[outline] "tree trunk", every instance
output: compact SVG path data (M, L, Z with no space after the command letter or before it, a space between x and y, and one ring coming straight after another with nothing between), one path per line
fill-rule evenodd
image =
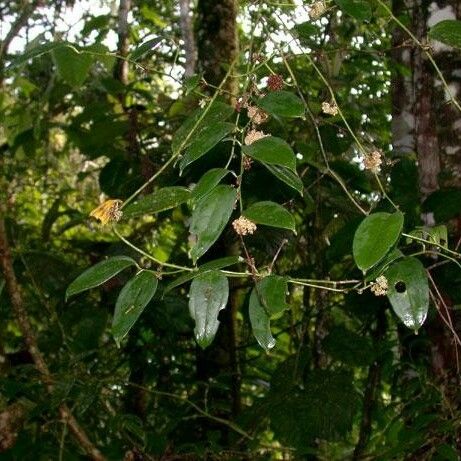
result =
M393 140L394 152L402 157L414 151L417 157L421 196L422 200L441 187L461 185L461 149L460 145L461 125L461 114L450 101L448 93L427 56L427 50L431 53L446 79L452 96L459 97L459 85L456 81L461 70L461 57L443 44L434 43L430 49L418 47L405 32L396 28L393 35L393 57L396 62L407 67L410 71L409 76L393 75ZM461 17L461 6L457 0L441 1L436 2L424 0L393 0L393 14L398 17L401 13L406 12L412 20L412 32L424 44L429 28L444 19L456 19ZM443 380L458 376L453 335L438 316L426 322L425 329L430 341L429 361L432 366L433 377ZM435 223L434 216L430 213L420 215L424 225L432 227ZM450 304L450 300L441 293L446 303ZM437 286L437 281L434 275L434 281Z
M197 7L196 35L197 41L198 61L197 66L199 72L203 72L206 82L213 86L219 86L226 74L228 66L238 58L238 48L236 19L238 5L236 0L199 0ZM238 350L238 326L236 318L237 311L241 304L241 295L231 280L228 306L221 312L220 319L221 324L213 344L204 351L197 350L197 376L203 382L207 382L220 376L226 383L229 388L231 398L230 411L233 417L237 416L241 408L240 385L241 377L240 372ZM237 83L233 78L229 78L223 88L224 92L221 98L231 102L237 91ZM230 255L239 253L238 245L221 238L217 245L220 249L220 254ZM225 405L229 405L229 393L215 390L207 395L208 402L212 405L212 400L219 401ZM227 439L227 429L223 428L223 439ZM210 93L214 93L214 88L210 87Z
M185 77L189 77L195 73L196 61L197 61L196 50L190 7L190 0L180 0L180 20L182 36L184 42L185 56Z

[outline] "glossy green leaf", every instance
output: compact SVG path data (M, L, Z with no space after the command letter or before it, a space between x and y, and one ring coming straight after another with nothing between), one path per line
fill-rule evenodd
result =
M365 278L365 281L370 282L368 281L373 281L378 277L395 261L404 257L405 255L398 248L394 248L375 266L370 271Z
M98 286L104 283L128 267L136 265L136 262L131 258L124 256L116 256L100 262L88 269L75 279L68 287L66 293L66 299L74 295Z
M423 325L427 315L429 304L429 289L428 278L424 266L417 258L411 257L407 257L391 265L385 273L389 286L387 295L394 311L406 326L416 331Z
M430 39L439 41L447 45L458 48L461 48L461 21L457 20L450 20L441 21L434 25L430 30L428 35Z
M198 267L197 270L188 272L178 278L166 286L165 290L165 294L166 293L179 286L187 282L208 271L221 269L241 262L241 258L238 256L229 256L210 261Z
M353 253L354 259L358 267L364 272L374 266L381 261L397 242L402 231L404 219L403 214L399 212L391 214L383 212L379 212L370 215L365 218L358 227L355 233L353 243Z
M190 252L191 257L194 263L211 247L221 234L224 228L228 222L234 208L235 202L237 198L237 190L231 186L219 185L211 192L199 201L192 215L190 227L190 233L196 238L196 242Z
M295 172L296 164L296 158L293 151L287 142L280 138L271 136L267 136L252 143L252 144L242 147L242 151L247 155L259 161L272 165L277 165L285 167Z
M269 315L271 317L275 316L284 311L288 306L286 302L286 296L288 292L288 286L286 277L275 275L269 275L257 282L256 286L260 303L264 306L266 311Z
M120 341L126 336L156 292L158 281L154 273L150 271L141 271L135 277L128 281L122 289L117 299L112 326L112 333L117 344L120 345Z
M220 310L224 309L227 303L229 292L228 282L226 277L219 271L212 271L200 275L193 280L189 294L189 308L191 316L195 322L195 326L194 330L196 341L203 349L209 346L213 340L219 327L218 315Z
M268 201L254 203L241 214L257 224L260 224L295 231L295 221L291 213L282 206L276 203Z
M215 122L205 127L198 133L193 142L187 149L185 154L180 161L180 168L181 172L189 165L203 156L228 134L232 132L235 128L235 124L224 122Z
M369 0L334 0L337 5L339 6L342 11L360 21L362 21L370 19L372 14L371 6Z
M260 108L269 113L276 116L290 118L302 117L304 114L304 104L295 94L285 91L277 91L273 92L270 92L265 96L258 100L257 104Z
M139 60L144 57L151 52L160 44L164 37L155 37L155 38L148 40L140 45L130 53L130 58L133 62Z
M276 342L271 333L270 322L270 315L265 307L260 301L256 288L253 288L250 296L249 305L249 316L253 334L257 341L264 350L268 351L275 346Z
M93 61L93 59L91 55L82 51L77 51L77 49L72 46L63 46L52 49L53 58L59 75L62 80L74 87L78 87L82 85L86 79Z
M192 198L195 200L199 200L210 192L213 188L217 186L221 180L229 173L229 170L222 168L216 168L208 171L202 176L196 185L192 192Z
M275 176L280 180L295 190L300 193L301 197L303 194L303 190L304 186L302 181L296 173L289 169L285 167L277 165L273 165L269 164L263 162L264 166Z
M172 145L172 150L174 154L181 152L194 142L204 128L214 123L226 121L234 112L233 107L218 101L214 101L211 106L198 109L189 117L185 121L173 136Z
M191 194L187 188L176 186L166 187L157 190L151 194L142 197L138 200L127 205L123 210L123 216L129 218L142 215L156 213L174 208L188 200Z

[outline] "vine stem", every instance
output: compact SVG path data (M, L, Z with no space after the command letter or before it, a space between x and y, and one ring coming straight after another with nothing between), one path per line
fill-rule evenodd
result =
M163 262L157 259L132 243L127 239L121 235L114 225L113 230L115 235L128 246L140 254L158 264L161 266L180 270L181 271L193 271L196 269L188 267L176 265L171 263Z
M208 112L216 99L225 83L231 74L236 63L236 59L230 64L226 74L204 110L178 148L176 152L174 152L168 161L141 186L130 196L125 200L121 207L122 210L126 205L132 201L147 187L173 163L179 155Z
M324 147L323 142L316 120L305 99L301 91L295 75L289 63L283 50L280 45L276 44L285 66L291 77L299 95L302 101L314 127L319 145L325 164L327 174L337 181L337 182L357 209L366 216L369 214L355 199L344 183L342 179L335 171L331 169L329 163ZM315 64L311 58L307 55L309 61L329 90L330 93L335 104L338 108L340 114L345 124L353 138L364 153L366 152L360 142L353 132L344 116L336 103L334 92L329 83ZM279 19L288 33L291 33L281 18L279 16ZM292 40L296 40L293 36Z

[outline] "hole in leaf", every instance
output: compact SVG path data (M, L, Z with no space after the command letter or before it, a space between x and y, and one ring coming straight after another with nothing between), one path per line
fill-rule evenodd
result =
M406 284L404 282L400 281L398 282L396 282L394 286L396 291L399 293L404 293L406 290Z
M447 242L445 239L440 239L440 245L445 246L446 246Z

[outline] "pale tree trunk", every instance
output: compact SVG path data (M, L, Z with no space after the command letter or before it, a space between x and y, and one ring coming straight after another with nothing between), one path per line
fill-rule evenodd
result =
M449 100L448 93L427 56L426 50L419 47L411 40L405 32L396 27L393 36L393 57L396 62L407 67L410 71L409 75L404 77L398 74L393 76L393 144L395 153L403 156L415 152L417 157L421 197L422 201L435 191L448 186L460 186L461 146L461 114ZM421 0L393 0L393 11L396 17L406 11L412 20L411 28L416 37L425 45L429 28L444 19L461 19L461 6L458 0L433 1ZM448 376L457 377L456 351L452 333L442 322L440 317L427 321L425 328L431 343L430 348L430 359L433 375L445 381ZM461 61L460 53L438 43L433 43L431 48L427 48L440 68L448 84L451 95L456 98L460 97ZM423 213L420 218L425 226L435 225L434 217L431 213ZM439 298L450 307L451 301L441 292ZM455 330L457 318L453 318Z
M196 61L197 61L195 41L193 32L192 19L190 8L190 0L179 0L180 8L180 20L182 37L184 42L185 58L185 71L184 73L185 77L189 77L195 73Z

